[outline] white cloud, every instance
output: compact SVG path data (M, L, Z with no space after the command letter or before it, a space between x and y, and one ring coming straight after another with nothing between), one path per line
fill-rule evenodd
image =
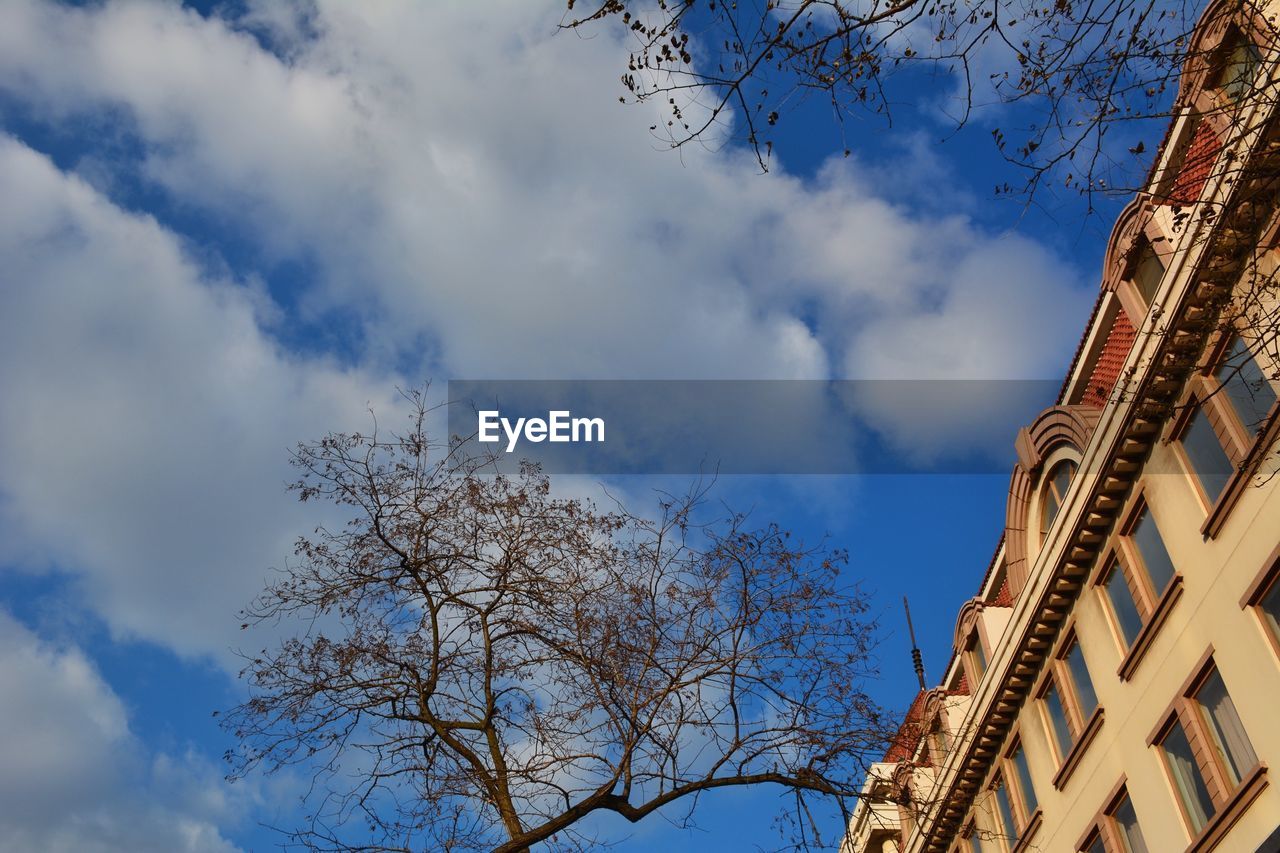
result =
M289 447L330 430L366 426L366 403L385 413L395 407L393 385L431 376L685 378L1046 376L1062 370L1087 301L1065 261L1024 238L991 235L958 213L912 210L888 193L889 181L851 161L832 162L815 179L756 174L753 161L730 150L666 152L646 135L649 114L616 104L626 48L616 38L554 34L561 4L495 3L257 4L252 16L228 22L168 4L135 0L75 6L13 0L0 4L0 95L80 152L66 171L19 139L0 136L0 561L35 571L53 566L75 578L78 597L118 634L148 639L184 655L220 657L239 639L235 615L318 519L284 492ZM120 702L79 652L48 647L6 616L0 618L0 803L0 848L220 850L228 805L191 756L141 755ZM208 217L265 265L291 258L315 275L279 302L223 271L200 234L122 207L137 180L186 218ZM362 328L363 340L340 359L291 352L280 342L337 316ZM268 30L274 53L244 29ZM99 145L76 127L112 134Z
M285 492L288 447L344 424L360 423L366 401L388 410L391 380L288 356L264 336L255 321L253 294L229 281L208 278L180 250L175 238L148 218L126 214L12 138L0 137L0 252L7 280L0 317L0 381L7 399L0 412L1 523L9 559L58 565L79 576L85 601L116 630L154 640L185 654L225 653L236 636L235 613L255 596L270 565L278 565L291 553L293 536L311 527Z
M85 596L112 627L191 654L225 651L236 611L311 522L282 492L287 447L360 418L369 399L385 409L398 366L442 377L952 377L1050 376L1063 368L1087 298L1064 261L1026 238L990 235L959 214L919 213L886 198L884 176L835 160L810 182L780 173L757 176L751 159L728 151L658 151L645 133L646 113L616 104L624 47L610 35L588 40L555 33L559 4L318 4L313 12L289 15L274 3L231 23L166 4L126 1L76 8L21 1L0 5L0 88L38 120L115 122L137 137L139 154L88 143L79 168L109 195L116 178L139 176L182 210L216 218L255 252L303 259L314 272L288 315L248 287L207 272L165 225L124 211L16 140L0 143L0 256L8 281L0 314L0 377L8 396L0 415L4 528L13 560L55 563L82 578ZM357 369L286 352L272 336L284 324L339 316L364 328ZM240 27L268 22L275 53Z
M649 114L616 104L624 47L611 36L587 40L555 32L559 5L520 3L478 6L321 3L311 21L317 37L287 42L287 62L227 24L169 6L124 2L82 11L21 4L7 11L9 44L0 45L16 93L54 115L111 108L131 116L146 148L142 172L180 200L241 223L245 234L273 251L315 254L322 262L309 305L352 311L368 320L375 352L401 356L418 351L424 333L436 346L425 368L451 375L817 377L842 368L851 339L869 319L932 316L935 300L960 305L967 281L950 279L950 270L974 256L994 259L998 279L1020 285L1030 280L1052 300L1074 281L1047 252L1034 257L976 230L961 217L917 217L878 196L853 164L835 164L812 185L781 174L760 177L749 157L690 149L679 155L657 149L645 131ZM1041 366L1062 356L1056 342L1034 341L1029 356ZM973 316L941 316L951 336L971 333Z
M0 750L0 802L0 847L6 850L75 851L79 853L122 850L211 852L236 850L217 830L217 821L234 819L236 807L214 769L189 756L150 755L130 733L123 704L79 649L51 647L0 609Z

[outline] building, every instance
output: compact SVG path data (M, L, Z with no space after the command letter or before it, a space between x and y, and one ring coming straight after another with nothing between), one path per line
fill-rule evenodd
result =
M1121 214L1107 248L1099 298L1056 404L1019 432L1002 539L975 595L958 612L952 656L939 685L917 695L888 754L869 774L843 844L845 853L1020 853L1147 853L1280 850L1280 509L1277 307L1280 255L1277 177L1280 173L1280 99L1257 96L1280 93L1271 29L1230 1L1207 9L1189 46L1176 115L1146 188Z

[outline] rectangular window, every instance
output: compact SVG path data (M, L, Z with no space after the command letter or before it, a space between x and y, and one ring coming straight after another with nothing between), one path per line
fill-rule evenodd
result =
M1143 507L1130 529L1129 535L1135 544L1157 597L1165 590L1175 574L1175 568L1148 508Z
M1134 286L1142 298L1145 305L1150 306L1156 293L1165 271L1164 265L1150 244L1144 243L1133 266L1131 275Z
M1107 814L1115 825L1116 833L1124 847L1124 853L1149 853L1139 827L1136 814L1131 800L1125 790Z
M1249 436L1256 437L1277 399L1277 394L1243 339L1237 336L1232 341L1214 375L1222 387L1222 392L1237 418Z
M1181 438L1182 445L1193 472L1198 479L1211 503L1221 495L1236 470L1222 443L1209 421L1204 410L1200 407L1192 416Z
M1155 517L1140 491L1121 528L1121 533L1101 581L1124 649L1134 652L1132 662L1127 655L1120 677L1127 680L1133 672L1130 664L1136 666L1154 633L1154 627L1149 628L1149 622L1154 619L1159 623L1169 612L1181 589L1179 576L1162 537ZM1088 683L1088 692L1092 694L1092 685ZM1143 649L1136 647L1140 641Z
M1050 664L1039 693L1043 706L1049 739L1058 759L1059 770L1051 781L1059 791L1063 788L1078 762L1077 752L1086 749L1101 720L1098 714L1098 701L1083 653L1073 628L1068 628L1060 646ZM1117 582L1123 586L1126 580L1121 576Z
M1230 804L1247 776L1259 764L1256 755L1222 677L1210 658L1186 692L1177 700L1158 740L1193 834L1199 833L1214 814Z
M1010 802L1007 790L1002 779L997 777L993 786L993 790L997 806L998 832L1001 836L1009 841L1010 846L1017 842L1018 836Z
M1238 35L1236 42L1224 56L1218 88L1229 102L1233 104L1239 103L1252 89L1260 59L1260 55L1253 43Z
M929 739L932 753L936 756L939 762L945 759L950 747L948 735L946 727L940 717L932 723L930 730Z
M984 675L987 667L987 659L978 633L976 629L972 634L966 647L966 651L972 673L972 679L976 685Z
M1097 698L1083 653L1078 641L1072 641L1064 658L1072 681L1081 716L1086 721L1097 707Z
M1267 589L1258 600L1259 613L1275 638L1280 642L1280 572L1271 580Z
M1043 696L1050 722L1049 730L1060 758L1065 758L1074 744L1074 734L1071 730L1060 694L1055 683L1050 682Z
M1121 564L1117 561L1103 584L1125 646L1132 646L1144 623L1143 617L1139 611Z
M1228 781L1232 788L1240 784L1244 774L1257 765L1257 758L1237 713L1235 706L1216 668L1206 678L1194 697L1203 712Z
M1096 833L1092 837L1092 841L1084 848L1083 853L1108 853L1101 835Z
M1186 733L1180 721L1175 719L1160 744L1193 833L1198 833L1214 810L1204 777L1196 761Z
M1038 803L1024 749L1019 743L1008 757L1016 770L1017 793L1020 797L1021 812L1025 820L1029 821L1031 816L1035 813Z

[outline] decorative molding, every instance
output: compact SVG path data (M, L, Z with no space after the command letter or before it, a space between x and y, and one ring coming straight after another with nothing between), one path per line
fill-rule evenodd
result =
M953 648L957 654L963 653L969 638L977 628L980 615L987 605L979 595L966 601L960 609L953 638ZM979 631L978 643L983 641ZM984 645L984 655L987 653Z
M1053 452L1063 445L1071 446L1079 453L1087 446L1101 414L1099 410L1079 405L1056 405L1041 412L1031 424L1020 430L1014 442L1018 460L1012 472L1006 509L1005 540L1005 563L1011 592L1016 598L1025 586L1028 570L1031 505L1039 485L1044 463Z

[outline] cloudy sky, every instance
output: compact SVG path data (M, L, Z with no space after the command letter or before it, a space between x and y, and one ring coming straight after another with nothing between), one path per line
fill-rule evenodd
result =
M7 0L0 7L0 721L0 850L202 850L266 849L296 804L300 780L276 776L226 785L219 757L227 744L209 714L239 698L234 650L244 642L235 615L318 518L285 494L289 446L395 408L396 387L464 378L1060 378L1092 302L1102 236L1063 217L990 201L998 170L984 130L946 143L932 108L888 133L875 121L857 126L849 159L819 109L800 116L767 176L734 144L669 152L647 133L654 114L618 103L627 45L621 33L557 34L559 3L249 3L197 8L158 2L50 3ZM854 570L877 574L905 505L932 513L938 528L906 557L938 578L940 594L919 604L941 667L956 605L975 587L998 536L1003 477L814 479L735 485L760 509L854 547ZM696 850L706 839L662 824L618 839ZM885 701L903 701L903 681L888 678ZM881 585L886 607L896 607L894 580Z

